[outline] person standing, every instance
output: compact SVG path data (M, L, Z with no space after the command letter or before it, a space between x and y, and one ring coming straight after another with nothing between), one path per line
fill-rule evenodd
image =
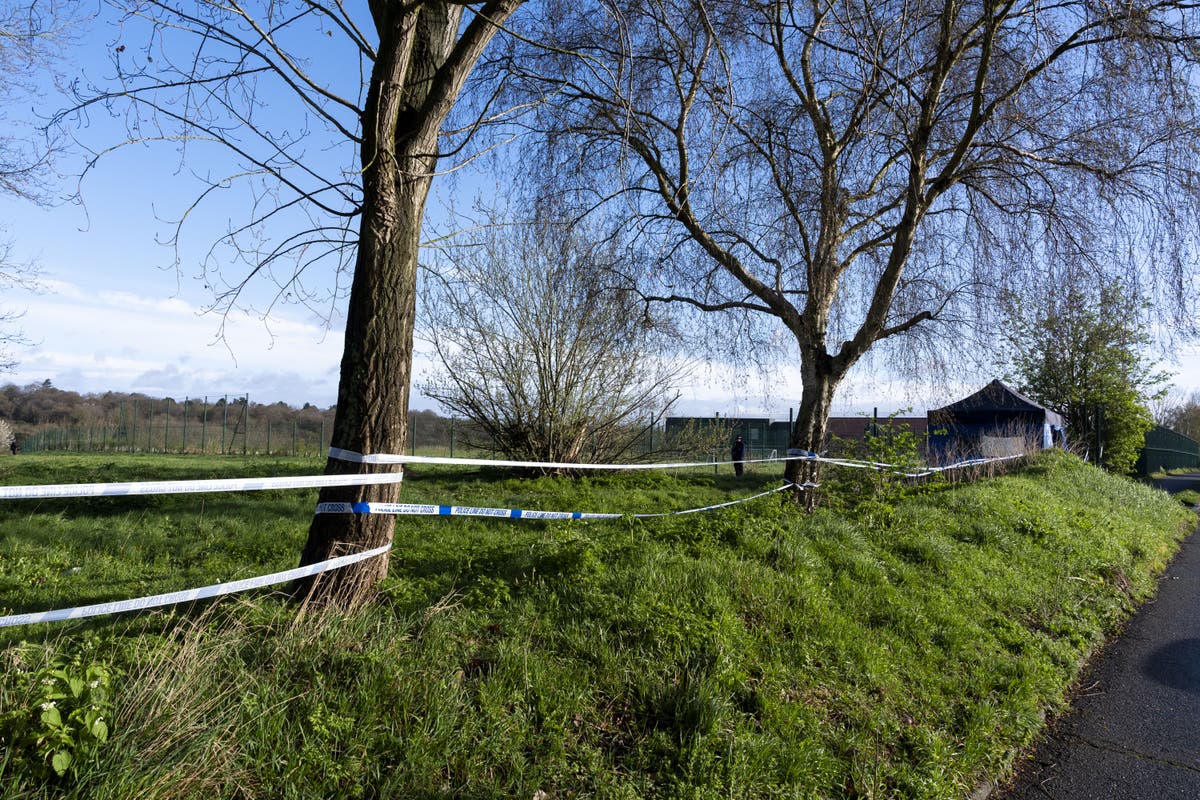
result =
M743 474L746 446L742 436L737 436L731 448L731 459L733 462L735 475L740 476Z

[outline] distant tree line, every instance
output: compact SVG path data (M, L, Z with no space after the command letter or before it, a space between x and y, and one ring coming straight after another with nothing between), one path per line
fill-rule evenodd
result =
M336 407L322 408L307 402L300 408L283 402L259 403L237 394L193 397L152 397L143 393L109 392L84 394L57 388L49 380L22 386L8 384L0 388L0 421L8 422L20 445L44 449L149 451L154 452L242 452L315 455L325 453ZM430 410L409 413L416 448L448 448L455 422Z

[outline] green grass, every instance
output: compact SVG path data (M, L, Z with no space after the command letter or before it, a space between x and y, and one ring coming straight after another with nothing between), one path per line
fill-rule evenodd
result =
M1192 490L1185 490L1174 494L1175 498L1187 506L1192 507L1200 505L1200 491Z
M1149 477L1156 478L1183 475L1193 475L1200 471L1200 467L1178 467L1180 468L1162 469L1157 470Z
M934 485L839 501L840 509L805 515L770 498L718 512L654 520L579 523L401 517L380 602L353 614L294 609L267 592L140 616L0 630L0 738L41 713L37 684L47 660L114 667L111 738L63 779L36 780L39 747L6 742L0 760L0 798L73 797L474 797L869 797L962 798L981 780L1002 775L1040 727L1043 713L1060 708L1082 661L1148 594L1194 516L1164 494L1053 453L1023 471L970 485ZM0 603L17 612L180 589L295 566L316 492L295 491L76 501L14 501L0 507ZM656 511L691 507L751 494L778 482L763 469L739 481L710 471L517 480L504 473L419 466L405 476L405 501L589 511ZM313 461L95 456L6 459L5 483L306 473Z

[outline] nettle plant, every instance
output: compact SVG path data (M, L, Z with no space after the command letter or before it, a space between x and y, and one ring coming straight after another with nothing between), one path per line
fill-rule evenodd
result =
M55 654L31 669L21 670L19 663L24 660L19 653L14 659L18 664L14 696L26 698L25 702L0 712L0 742L14 760L21 760L31 776L40 779L68 777L96 759L102 746L108 741L114 711L113 683L118 671L110 665L88 660L79 655Z

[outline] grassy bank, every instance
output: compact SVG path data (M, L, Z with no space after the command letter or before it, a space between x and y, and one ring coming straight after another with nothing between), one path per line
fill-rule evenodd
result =
M983 778L1000 774L1038 728L1043 710L1058 708L1081 660L1145 596L1193 518L1167 496L1054 454L1018 473L977 483L871 497L834 497L841 508L805 516L771 499L708 514L640 521L552 523L451 519L403 519L380 603L350 616L291 609L266 593L138 617L1 631L0 797L755 797L962 797ZM16 503L0 507L0 604L18 611L128 597L293 567L316 496L309 491ZM740 481L710 473L529 480L426 468L406 478L405 500L585 511L670 511L751 494L776 482L762 470ZM45 459L7 460L5 482L44 482L299 473L312 462ZM57 710L78 719L71 743L38 742L49 697ZM64 749L74 756L62 779L48 760Z

